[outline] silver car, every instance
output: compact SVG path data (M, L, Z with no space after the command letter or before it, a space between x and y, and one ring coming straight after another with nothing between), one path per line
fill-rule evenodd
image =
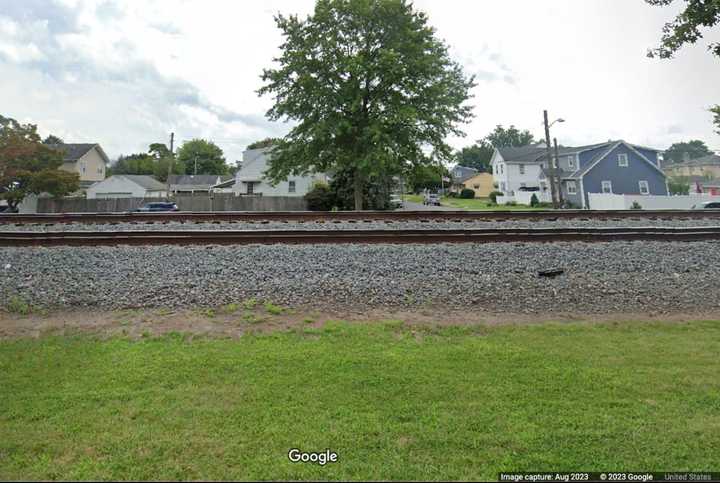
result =
M427 193L424 197L423 204L426 205L431 205L440 206L440 198L438 194L434 193Z
M693 205L691 209L720 209L720 201L707 201L694 205Z

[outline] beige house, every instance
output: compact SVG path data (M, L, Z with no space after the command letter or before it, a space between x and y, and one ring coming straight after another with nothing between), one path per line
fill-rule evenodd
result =
M668 177L681 177L700 176L712 179L720 178L720 156L714 154L679 163L666 165L663 170Z
M474 190L476 198L487 198L492 191L494 191L493 182L493 175L489 173L478 173L461 181L462 187L465 189L469 189Z
M105 179L106 171L106 167L110 161L102 149L99 144L53 144L47 145L51 148L63 152L63 162L61 169L79 174L81 187L87 187L94 183Z

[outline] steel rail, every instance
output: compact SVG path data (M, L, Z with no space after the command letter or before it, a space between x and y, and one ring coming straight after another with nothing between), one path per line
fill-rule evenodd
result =
M502 211L432 211L366 211L324 212L297 211L287 212L196 212L140 213L125 212L121 213L55 213L33 214L0 214L0 224L57 224L80 223L84 224L157 223L179 222L188 223L216 222L221 223L244 222L316 222L325 223L391 221L498 221L522 219L552 221L563 219L624 219L628 218L645 219L681 219L720 218L720 210L574 210Z
M242 230L126 231L91 232L83 231L41 232L14 231L0 232L0 246L92 246L115 245L174 245L321 244L416 243L425 244L432 243L565 242L569 241L602 242L645 240L674 241L720 240L720 226L710 227L700 227L564 228L440 230Z

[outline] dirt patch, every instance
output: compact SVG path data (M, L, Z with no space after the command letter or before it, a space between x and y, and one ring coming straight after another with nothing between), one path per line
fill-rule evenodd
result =
M675 313L620 313L608 315L592 315L569 313L520 314L461 311L437 307L427 307L420 309L384 309L322 311L309 308L287 308L257 304L251 307L239 306L229 306L212 309L183 310L141 309L110 311L84 310L71 310L23 315L0 312L0 339L8 339L28 337L35 338L47 335L87 333L103 337L120 336L135 338L160 335L175 332L205 336L228 337L239 337L247 333L260 333L308 327L321 328L329 321L346 321L356 323L373 323L397 321L410 326L443 327L450 326L493 326L507 324L531 324L547 322L587 322L591 323L638 322L685 322L695 320L720 320L720 310L715 312Z

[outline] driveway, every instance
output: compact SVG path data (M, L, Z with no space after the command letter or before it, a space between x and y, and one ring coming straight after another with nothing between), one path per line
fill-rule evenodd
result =
M421 203L406 201L405 200L403 208L398 209L397 211L457 211L458 209L456 208L444 206L424 205Z

